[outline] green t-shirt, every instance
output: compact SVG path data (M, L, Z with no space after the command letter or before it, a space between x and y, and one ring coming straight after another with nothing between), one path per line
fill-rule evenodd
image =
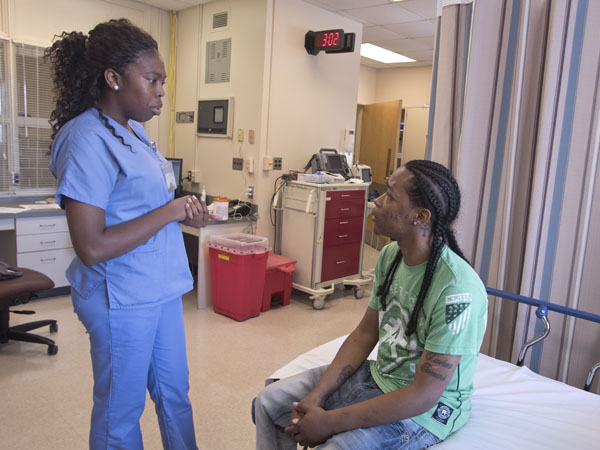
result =
M463 355L445 391L436 405L425 413L411 419L441 439L462 427L467 422L471 409L470 397L473 390L473 381L478 355L487 323L487 295L482 281L471 266L446 246L442 251L429 289L419 316L417 331L407 338L405 332L419 292L427 263L410 267L403 262L399 265L388 295L386 311L382 311L379 299L376 293L398 251L397 243L391 243L381 251L375 270L375 280L369 306L379 312L379 345L377 361L371 361L371 373L378 386L386 393L407 386L413 382L421 355L424 350L441 354Z

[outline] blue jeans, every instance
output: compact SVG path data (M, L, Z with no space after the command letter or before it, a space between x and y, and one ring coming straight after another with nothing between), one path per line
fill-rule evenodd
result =
M136 309L109 309L106 285L102 282L88 298L83 298L73 291L72 298L74 309L89 335L94 379L93 404L90 435L90 449L108 449L139 450L143 448L139 420L144 410L147 390L155 403L164 449L197 449L195 437L192 409L188 396L188 371L181 297L160 304Z
M309 394L327 368L322 366L273 383L264 388L257 397L255 404L256 436L256 450L297 450L297 445L283 429L289 425L293 401L301 400ZM316 448L322 450L416 450L423 449L440 442L440 439L410 419L375 427L355 429L335 435ZM328 398L324 405L325 410L337 409L373 398L383 394L371 376L368 362L366 362L341 386Z

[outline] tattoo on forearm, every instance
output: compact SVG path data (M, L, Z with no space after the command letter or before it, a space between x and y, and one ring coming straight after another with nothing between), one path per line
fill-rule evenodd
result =
M421 228L423 235L422 233L422 237L426 237L429 231L430 227L428 224L424 224L419 228Z
M343 384L352 374L354 372L354 368L350 365L346 365L340 372L337 378L337 381L339 385Z
M449 369L451 369L453 366L445 360L436 357L438 356L437 354L428 352L425 356L427 360L440 366Z
M421 365L421 370L431 376L441 381L442 381L446 380L446 376L439 373L435 371L434 367L429 363L427 362Z

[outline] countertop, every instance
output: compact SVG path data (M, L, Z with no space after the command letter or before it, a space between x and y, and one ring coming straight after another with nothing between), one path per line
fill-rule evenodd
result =
M0 198L0 219L8 219L22 217L37 217L63 215L66 213L55 203L37 203L49 198L48 196L35 196L31 197L10 197ZM6 212L2 210L4 208L17 208L22 210L22 212ZM26 209L27 206L31 207L36 209ZM26 207L22 209L21 205L25 205Z
M55 203L47 203L44 208L44 203L37 203L49 198L47 196L22 197L4 198L0 199L0 219L12 219L22 217L40 217L62 215L66 213ZM242 222L247 221L257 221L257 206L252 204L252 209L250 214L240 218L235 218L230 217L227 221L215 221L209 218L209 223L213 225ZM22 209L22 212L3 212L1 208L17 208ZM20 205L30 206L36 209L20 208ZM211 203L212 197L208 196L208 202Z

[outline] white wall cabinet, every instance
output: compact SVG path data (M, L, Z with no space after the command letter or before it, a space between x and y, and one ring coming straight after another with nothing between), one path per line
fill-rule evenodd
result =
M69 285L65 275L66 270L75 255L69 235L66 216L31 217L16 218L17 266L39 271L52 279L55 284L55 288L64 287Z

